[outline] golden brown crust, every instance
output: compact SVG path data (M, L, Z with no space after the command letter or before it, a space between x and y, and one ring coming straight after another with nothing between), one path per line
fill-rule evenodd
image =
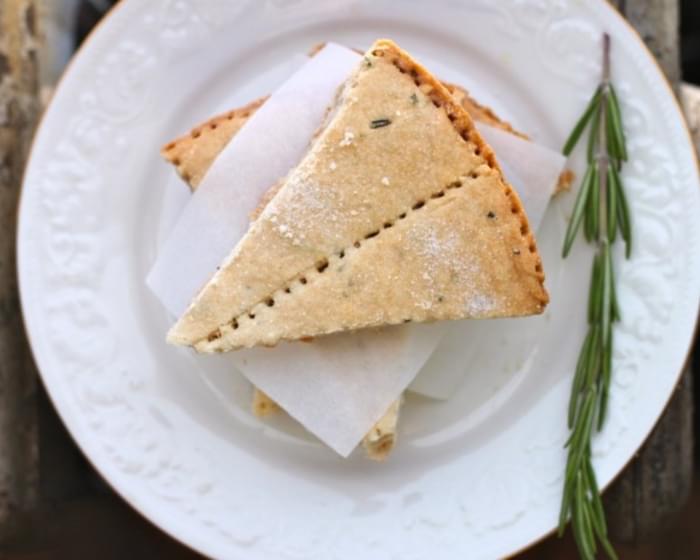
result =
M575 173L569 169L565 169L560 175L554 193L556 195L562 192L566 192L570 190L572 185L575 180Z
M314 56L319 52L326 46L326 42L319 42L321 43L314 44L311 48L307 54L310 58ZM356 49L352 49L354 50L360 54L362 54Z
M399 323L408 317L419 321L466 317L511 316L540 312L547 302L539 256L518 196L504 180L492 152L473 126L472 119L437 80L391 42L379 41L372 51L376 68L369 77L361 67L348 82L343 111L339 111L260 218L169 335L171 342L193 344L199 351L217 351L375 325ZM425 262L407 242L415 224L428 223L446 235L458 229L460 250L452 255L453 260L469 258L484 265L486 272L468 276L475 288L465 287L473 300L461 308L458 284L450 284L444 267L438 271L442 289L451 290L440 306L426 300L428 287L415 276L415 290L389 299L377 292L402 263L383 258L396 249L417 261L403 273L417 274ZM351 251L352 240L374 237L372 221L395 221L405 203L425 199L413 209L426 208L380 236L363 250ZM305 203L305 191L314 184L323 185L323 196L335 197L331 210L343 219L329 236L332 215L308 207L309 202L318 203L317 192ZM352 274L369 277L375 282L353 296L360 305L341 306L339 283L353 280ZM392 115L397 108L395 123L381 133L360 132L369 113ZM345 267L334 263L330 273L319 278L338 249L349 250ZM487 210L499 218L483 228L480 215L470 215L471 222L459 219L461 214ZM390 169L401 188L388 189L379 185L382 169ZM368 205L358 198L345 199L344 192L362 184ZM288 278L295 279L294 294L282 295ZM400 118L396 99L403 99L405 115ZM484 249L475 253L474 238L485 244ZM456 177L464 189L450 188ZM335 314L315 313L335 306ZM384 269L377 269L371 259L381 262ZM375 175L378 183L365 183ZM353 146L354 130L360 135ZM314 278L306 287L305 277ZM433 146L430 153L423 146Z
M491 168L498 170L505 188L505 194L510 199L512 213L519 217L521 226L521 233L525 240L531 259L522 259L531 261L527 267L533 269L543 288L544 284L544 274L534 236L531 230L522 204L515 190L510 186L498 165L495 155L490 147L483 139L474 126L472 119L467 111L463 109L462 105L455 103L448 89L426 69L390 40L380 40L375 43L374 54L380 53L384 56L392 57L395 65L400 71L411 73L418 88L424 88L426 84L430 89L428 94L437 104L443 108L457 131L467 142L473 142L476 146L475 153L482 155ZM542 299L543 304L548 303L548 298L543 290Z
M281 409L280 406L261 390L255 387L251 404L252 411L258 418L263 418L276 413Z
M181 178L192 187L197 187L205 175L214 159L240 129L251 115L266 101L268 96L263 96L244 106L214 117L194 128L188 133L166 144L161 150L161 155L169 162L174 165Z
M397 438L397 429L399 417L399 413L402 399L400 398L393 402L382 417L370 430L363 439L362 443L366 453L369 458L380 462L384 461L388 456L396 444Z
M489 107L481 104L471 96L467 90L457 85L443 82L444 86L452 95L465 109L473 119L518 136L526 140L531 140L527 135L514 129L511 124L503 120Z

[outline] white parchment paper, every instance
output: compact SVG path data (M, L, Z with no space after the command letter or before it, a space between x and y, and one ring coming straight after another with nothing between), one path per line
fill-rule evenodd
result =
M266 191L300 161L336 92L360 58L355 52L330 43L283 84L249 120L218 157L183 212L163 246L146 280L149 287L175 317L180 315L248 228L250 215ZM347 456L377 420L414 379L453 324L441 323L433 325L408 325L321 337L311 343L283 343L272 349L259 348L229 353L232 364L309 430L342 456ZM539 224L564 162L560 155L491 127L479 126L486 139L493 147L508 178L521 195L534 229ZM445 368L444 373L424 378L418 384L438 389L424 392L438 398L457 384L464 373L463 368Z
M179 316L186 309L195 294L203 287L248 228L251 216L266 191L289 172L302 158L338 87L347 77L359 58L358 53L334 44L329 44L319 53L310 59L296 72L260 107L215 160L165 242L146 280L147 284L172 314Z
M432 353L445 332L446 323L404 325L382 329L366 329L350 334L344 333L318 338L312 343L282 343L273 349L255 348L238 352L232 358L235 364L248 379L272 398L311 432L342 456L347 456L375 423L386 411L394 400L400 396Z

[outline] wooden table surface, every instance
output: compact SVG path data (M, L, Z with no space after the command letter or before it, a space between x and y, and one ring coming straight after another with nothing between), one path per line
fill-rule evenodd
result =
M129 508L94 473L66 433L41 388L24 333L17 289L15 262L15 233L16 211L24 163L41 109L38 78L41 48L42 3L52 0L0 0L0 419L0 558L87 558L100 554L103 558L142 557L194 558L198 556L163 535ZM692 373L687 368L664 415L641 450L604 495L613 540L630 552L640 543L653 542L683 510L690 494L693 480ZM680 85L678 0L618 0L614 3L637 30L655 55L675 89ZM570 542L552 545L546 543L524 555L528 558L562 558L574 553Z

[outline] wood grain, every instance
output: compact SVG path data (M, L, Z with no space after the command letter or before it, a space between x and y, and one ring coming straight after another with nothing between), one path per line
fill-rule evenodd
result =
M35 393L36 377L23 330L16 277L15 235L18 200L25 161L39 113L37 48L38 44L36 0L0 0L0 229L0 356L0 538L12 532L20 513L33 507L37 499L38 471L37 427Z
M681 80L680 49L680 0L615 0L610 3L616 6L637 31L656 58L673 87L677 89Z

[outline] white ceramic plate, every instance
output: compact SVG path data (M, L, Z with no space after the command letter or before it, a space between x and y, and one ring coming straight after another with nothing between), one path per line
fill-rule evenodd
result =
M564 465L565 413L572 370L584 328L583 311L591 252L581 243L565 263L558 256L571 194L552 205L539 236L553 304L539 323L536 340L521 338L528 329L511 327L473 345L466 341L443 360L462 360L468 373L464 387L446 404L413 397L406 405L399 447L387 463L375 465L357 454L344 462L286 419L263 425L248 413L249 387L214 360L202 361L163 342L169 318L144 286L145 273L186 192L156 152L162 143L225 106L232 93L241 104L277 85L291 56L324 39L364 48L380 35L394 38L442 77L491 94L482 99L542 143L559 147L599 78L599 36L604 29L613 34L615 79L622 98L632 160L624 172L634 218L635 248L632 260L617 259L623 320L617 331L611 418L595 445L595 464L601 483L606 485L636 451L663 410L681 370L693 332L700 288L700 200L694 155L680 113L658 69L636 35L604 1L530 0L443 0L430 2L377 0L310 1L124 0L92 37L69 69L40 128L26 176L20 214L18 254L22 301L33 350L47 388L73 436L98 469L128 501L171 535L210 556L238 558L489 558L514 553L555 527ZM499 364L499 375L479 375L480 368Z

